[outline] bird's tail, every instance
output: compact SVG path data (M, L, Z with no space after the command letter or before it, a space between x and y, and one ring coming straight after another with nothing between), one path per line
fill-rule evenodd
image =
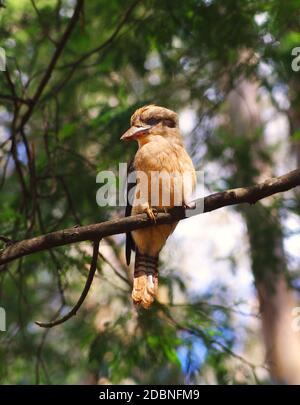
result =
M153 302L157 294L158 286L158 256L155 257L144 254L141 254L137 249L136 252L133 285L132 297L134 304L141 304L145 308L149 308Z

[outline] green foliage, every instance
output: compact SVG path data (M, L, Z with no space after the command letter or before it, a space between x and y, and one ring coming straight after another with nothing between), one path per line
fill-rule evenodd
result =
M223 101L234 83L241 75L250 76L257 75L259 61L271 62L275 73L264 81L270 92L277 83L290 84L292 73L290 67L290 49L299 44L299 1L191 0L149 0L137 3L130 13L131 1L85 1L84 11L63 50L25 128L26 135L34 156L34 175L30 167L21 135L17 139L17 159L24 177L24 185L11 156L5 173L3 162L13 146L2 147L2 128L6 137L11 136L13 116L19 121L29 107L25 104L1 98L0 115L0 217L1 233L17 240L76 225L94 223L110 218L112 210L96 206L96 172L101 169L117 169L118 163L127 161L133 156L134 146L125 146L118 140L128 126L131 114L137 107L147 103L163 104L178 110L192 106L198 115L200 132L194 131L191 140L195 163L199 166L200 158L220 163L229 171L220 175L220 183L235 187L250 184L258 173L253 164L253 157L267 164L272 164L271 151L255 148L263 137L261 129L249 136L234 137L229 125L219 126L213 137L204 124L217 111L226 113ZM50 319L61 306L75 302L82 288L90 258L82 244L26 257L1 271L1 305L8 310L8 332L0 335L0 376L3 383L80 383L93 376L93 383L102 378L117 383L128 381L142 383L184 383L186 376L183 372L183 360L178 353L182 347L191 352L195 340L206 353L189 376L194 381L203 382L212 373L214 381L224 384L236 382L229 360L236 339L230 335L234 324L230 313L225 307L227 296L213 290L209 297L196 297L193 303L185 284L185 278L174 270L162 273L161 282L167 294L169 305L155 305L151 311L137 311L131 307L128 285L115 276L112 268L101 265L91 301L64 325L44 333L33 322L38 319ZM18 98L28 100L34 96L70 19L73 2L49 0L36 1L37 13L30 1L8 0L5 8L0 8L0 45L6 49L9 76L0 71L0 95L12 95L11 80ZM263 237L271 228L262 226L251 233L256 246L257 274L265 264L266 256L261 253L259 245L267 243ZM213 306L203 304L203 298L219 303L223 318L220 322ZM241 51L252 50L258 57L258 61L241 60ZM123 248L123 240L118 239L113 249L117 258ZM266 12L267 21L259 26L255 21L255 16ZM177 294L188 304L175 307ZM270 211L262 208L258 213L271 220ZM263 40L268 32L275 39L270 43ZM108 314L109 321L104 325L98 320ZM298 141L300 131L296 127L293 138ZM206 150L203 154L199 145L206 143ZM253 377L246 375L245 380L252 381ZM275 225L274 235L280 232Z

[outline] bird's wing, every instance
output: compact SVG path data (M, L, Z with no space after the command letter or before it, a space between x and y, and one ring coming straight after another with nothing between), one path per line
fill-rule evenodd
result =
M131 232L127 232L126 235L126 261L128 266L130 263L131 255L131 251L135 251L135 245ZM136 185L136 183L127 181L127 195L126 197L127 203L125 211L125 217L131 216L132 206L128 198L130 192ZM130 173L134 172L135 168L134 167L134 160L133 160L129 163L127 173L127 180Z

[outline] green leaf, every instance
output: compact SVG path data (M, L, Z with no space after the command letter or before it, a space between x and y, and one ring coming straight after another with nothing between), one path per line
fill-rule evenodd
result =
M61 130L60 130L58 135L59 139L64 140L71 137L73 135L75 128L75 124L71 123L68 123L64 125Z

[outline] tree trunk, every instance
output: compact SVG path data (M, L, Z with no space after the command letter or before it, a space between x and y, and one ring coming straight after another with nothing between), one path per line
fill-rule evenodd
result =
M252 266L260 307L262 323L262 329L266 353L266 360L270 369L271 376L274 381L287 384L300 384L300 333L292 329L293 316L292 309L297 306L295 294L288 284L286 259L283 246L283 236L278 209L259 203L255 206L239 208L245 219L248 231L251 254ZM237 146L235 153L235 161L236 165L234 179L236 183L246 184L242 181L256 182L258 177L269 176L272 172L271 164L263 158L268 150L263 140L263 135L257 136L262 126L260 115L260 108L257 98L257 84L249 80L244 80L228 95L229 111L235 137L245 137L250 141L247 159Z

